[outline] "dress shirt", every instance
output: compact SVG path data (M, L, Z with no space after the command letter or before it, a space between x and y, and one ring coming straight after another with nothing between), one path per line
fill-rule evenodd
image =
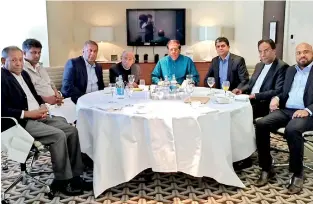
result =
M95 92L93 91L98 91L98 83L97 85L98 80L95 70L96 65L94 64L92 65L90 64L85 60L86 67L87 71L87 75L88 77L86 93Z
M34 67L27 61L25 61L24 64L24 69L30 76L33 84L38 95L47 97L49 96L53 96L55 95L54 88L55 90L55 86L54 84L51 80L46 70L46 68L43 68L40 63L37 63L35 67Z
M259 93L260 89L267 74L272 65L272 63L270 64L266 64L263 68L260 74L257 79L257 80L254 85L252 89L251 94Z
M21 86L25 94L26 94L28 106L28 111L30 111L34 110L39 109L39 105L37 101L30 90L27 84L24 80L21 74L19 75L15 75L17 74L12 73L13 75ZM22 120L24 117L24 111L23 109L20 117L21 117Z
M286 108L295 109L304 109L308 111L311 116L312 116L312 112L307 108L305 108L303 98L305 89L309 74L313 64L313 62L310 64L302 70L296 65L295 67L297 71L294 77L293 83L292 84L291 89L289 93L289 97L286 103Z
M228 53L224 60L220 57L219 60L219 74L220 82L221 88L223 83L225 81L227 81L228 69L228 62L230 57L230 53Z

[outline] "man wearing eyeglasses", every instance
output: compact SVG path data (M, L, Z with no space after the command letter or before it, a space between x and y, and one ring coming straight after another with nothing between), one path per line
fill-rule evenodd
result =
M247 84L249 80L249 74L245 62L244 58L231 53L229 51L230 48L228 39L224 37L220 37L215 40L215 45L218 56L212 59L212 62L206 76L205 75L204 83L207 87L207 80L210 76L215 78L215 88L221 89L223 82L228 81L230 82L229 90L231 91L236 88L240 88Z
M168 56L163 57L157 64L152 73L152 83L157 85L160 80L160 79L164 80L166 75L170 81L173 75L175 75L176 80L178 84L182 84L184 80L185 80L187 75L191 75L193 76L193 80L197 85L199 82L199 75L197 70L192 60L188 57L181 54L180 55L181 50L181 46L178 40L170 40L167 45L168 51Z
M116 83L116 79L120 74L122 77L124 82L128 82L128 76L130 75L134 75L134 83L132 83L132 86L137 89L140 75L140 68L138 64L134 64L135 62L135 57L133 53L129 51L125 51L122 53L121 62L118 63L114 65L109 69L109 73L110 83Z

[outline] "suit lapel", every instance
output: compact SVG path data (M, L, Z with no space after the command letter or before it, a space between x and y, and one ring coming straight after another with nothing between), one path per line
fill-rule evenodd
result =
M231 82L229 83L232 83L231 80L232 67L233 63L233 58L231 53L228 61L227 79L229 81Z
M251 85L251 89L252 89L256 82L263 69L265 65L263 62L258 68L257 66L254 74L255 76L252 77L254 78L251 78L252 82Z
M83 76L82 75L82 79L84 80L83 82L85 91L86 93L88 78L87 72L87 68L85 62L85 61L82 56L80 56L81 64L81 72Z
M277 64L278 64L278 60L276 59L275 59L272 64L269 70L264 79L260 88L261 91L261 89L268 79L273 76L276 70ZM263 67L264 69L264 66Z
M313 79L313 67L312 65L307 81L306 86L304 91L304 95L308 94L308 87L309 89L311 82L312 84L312 80L309 79Z
M289 92L290 92L292 84L293 84L294 78L297 71L294 65L293 68L293 69L291 73L290 72L290 77L286 76L287 80L285 80L287 93L286 92L287 96Z

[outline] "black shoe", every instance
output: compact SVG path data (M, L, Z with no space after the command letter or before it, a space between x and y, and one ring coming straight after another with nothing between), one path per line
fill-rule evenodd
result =
M237 171L244 170L242 169L248 168L252 166L252 161L251 157L249 157L247 158L237 162L234 162L233 165L234 170Z
M269 180L275 176L275 173L273 169L269 170L271 171L262 171L258 180L256 181L255 186L259 187L263 186L267 184Z
M291 179L291 181L288 187L288 193L291 194L296 194L300 192L301 192L301 191L303 187L303 176L301 177L296 177L293 175Z
M88 182L84 181L81 177L77 176L75 178L74 176L71 180L71 185L75 188L80 189L84 191L89 191L93 190L93 182Z
M81 189L77 188L73 188L73 187L70 182L70 180L56 180L54 179L50 187L51 191L51 193L55 194L56 192L60 192L68 196L72 196L81 195L83 193Z

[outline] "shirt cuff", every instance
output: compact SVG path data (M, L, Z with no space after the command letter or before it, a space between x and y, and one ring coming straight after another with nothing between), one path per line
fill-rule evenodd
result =
M24 119L24 111L23 109L20 117L20 119Z
M310 116L312 116L312 112L307 108L303 109L306 110L308 113L309 111Z

